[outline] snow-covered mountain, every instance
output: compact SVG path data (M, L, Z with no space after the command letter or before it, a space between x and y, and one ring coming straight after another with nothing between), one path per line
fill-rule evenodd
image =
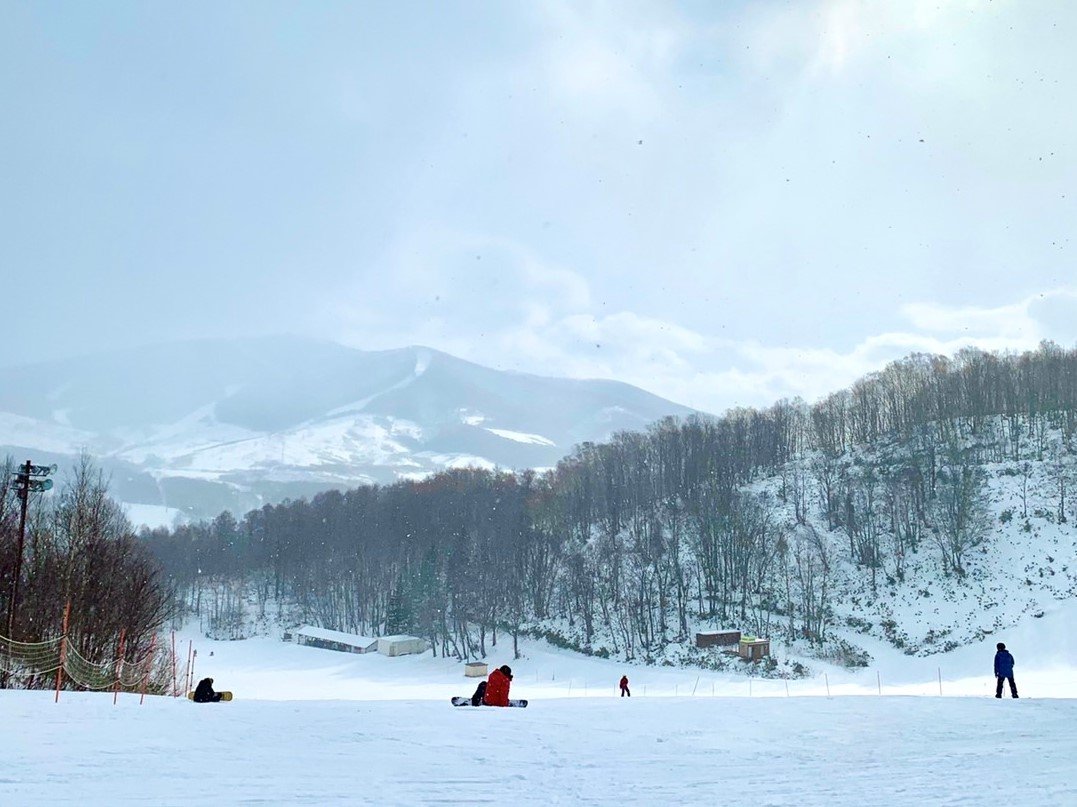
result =
M513 468L552 466L579 442L603 440L617 430L641 428L667 415L687 415L691 410L631 386L614 381L561 379L489 369L422 346L371 353L317 340L275 337L258 339L193 341L0 369L0 453L67 466L82 449L98 458L112 477L112 491L121 500L208 516L228 507L239 512L262 503L365 482L390 482L466 465Z

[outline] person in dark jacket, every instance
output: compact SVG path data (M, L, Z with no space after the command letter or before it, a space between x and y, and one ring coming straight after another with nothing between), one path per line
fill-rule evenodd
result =
M484 680L479 682L475 692L472 697L471 702L473 706L478 706L482 705L488 683Z
M507 665L503 665L499 668L494 670L489 677L483 699L484 705L509 707L509 691L512 678L511 668Z
M620 681L619 687L620 685L621 698L626 696L631 697L631 694L629 688L629 681L627 675L623 675Z
M214 678L205 678L200 681L196 688L193 700L198 703L220 702L222 695L213 690L212 686Z
M1004 682L1008 681L1012 698L1019 698L1013 674L1013 670L1015 662L1013 657L1006 648L1005 644L1000 642L997 646L997 650L994 660L994 670L997 684L995 697L1001 699L1002 695Z

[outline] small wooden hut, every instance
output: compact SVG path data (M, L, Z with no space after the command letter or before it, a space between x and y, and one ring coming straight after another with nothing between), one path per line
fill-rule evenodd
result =
M738 655L745 660L754 661L758 661L770 655L770 644L768 639L760 639L756 637L747 636L741 638L738 645Z
M740 630L726 629L696 633L696 644L697 648L706 648L720 646L735 646L740 642L742 634Z

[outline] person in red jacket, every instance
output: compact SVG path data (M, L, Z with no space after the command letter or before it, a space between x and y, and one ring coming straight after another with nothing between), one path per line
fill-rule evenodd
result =
M512 678L511 668L507 665L503 665L491 673L488 680L486 690L483 697L483 704L489 706L509 706L509 691Z
M620 681L621 698L626 696L631 697L631 694L629 688L629 683L627 675L623 675Z

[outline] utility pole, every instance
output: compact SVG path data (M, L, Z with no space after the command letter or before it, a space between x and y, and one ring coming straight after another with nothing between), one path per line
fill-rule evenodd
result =
M21 502L18 541L7 620L7 638L14 641L14 622L20 585L25 539L25 533L29 496L30 492L43 492L53 488L53 481L47 477L56 470L56 466L36 466L28 459L15 474L16 495ZM8 682L9 672L4 670L0 688L6 688Z

